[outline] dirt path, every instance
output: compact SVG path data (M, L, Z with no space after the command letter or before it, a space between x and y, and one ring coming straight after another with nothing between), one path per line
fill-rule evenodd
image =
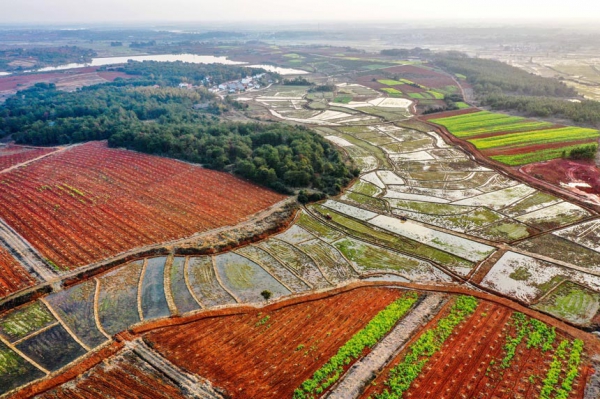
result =
M18 168L22 167L50 156L65 151L81 144L75 144L70 146L64 147L55 147L58 148L54 151L40 156L21 163L17 164L5 169L1 170L0 169L0 174L8 173L9 172Z
M141 359L152 367L166 376L185 392L190 398L207 399L223 399L223 396L213 389L208 381L203 381L196 376L183 371L166 359L148 347L141 339L137 339L126 343L125 347L132 351Z
M40 253L35 250L33 246L7 224L4 220L0 219L0 245L4 246L10 253L25 269L28 273L36 278L41 282L47 282L55 279L58 275L57 271L52 268L44 259Z

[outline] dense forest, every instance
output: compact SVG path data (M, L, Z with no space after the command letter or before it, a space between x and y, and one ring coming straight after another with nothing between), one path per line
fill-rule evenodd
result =
M464 54L456 52L439 53L433 57L436 64L446 70L455 74L461 74L466 76L476 93L483 95L504 93L505 94L558 97L577 97L577 92L560 81L553 78L547 78L532 74L520 69L498 61L488 59L472 58Z
M217 115L239 105L227 99L221 100L202 87L191 90L174 87L156 87L156 81L173 79L182 72L170 73L172 65L167 65L159 78L146 75L138 80L126 80L83 88L75 92L58 91L53 84L38 84L8 99L0 108L0 136L11 134L18 143L38 145L66 144L94 140L108 140L109 145L200 163L207 167L231 172L284 193L291 193L294 188L312 188L328 194L336 194L354 177L335 148L316 133L306 128L279 124L234 123L221 120ZM241 73L235 66L231 72L222 72L220 76L231 76ZM212 68L202 64L198 69ZM207 76L216 76L212 70ZM222 70L230 67L218 66Z
M551 117L555 117L567 119L579 124L591 124L596 126L600 126L600 102L589 100L578 102L573 102L551 97L514 96L499 94L491 94L481 98L482 105L491 107L492 109L503 110L515 110L526 115L544 118Z
M576 91L558 79L541 77L527 72L499 61L475 58L471 58L464 54L455 52L435 54L433 58L435 63L448 72L465 75L472 86L480 104L496 110L516 111L527 116L543 117L556 117L570 120L577 124L600 127L600 103L595 101L573 101L573 97L579 97Z

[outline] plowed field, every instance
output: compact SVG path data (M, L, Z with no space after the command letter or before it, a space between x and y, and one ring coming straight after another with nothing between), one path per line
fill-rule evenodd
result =
M513 312L508 308L484 301L478 307L475 313L455 329L453 333L446 341L440 350L431 357L422 371L402 397L419 399L424 398L449 399L460 398L539 398L542 384L552 360L553 350L544 352L536 348L528 349L525 340L517 346L516 353L508 368L502 369L500 365L506 353L504 346L506 342L506 335L515 336L514 326L508 323ZM402 360L405 355L404 351L388 365L361 397L366 398L372 397L383 389L390 370ZM577 398L582 397L587 370L583 366L569 398ZM563 334L557 332L556 343L565 338Z
M63 269L69 269L103 259L137 247L186 237L195 233L227 225L234 225L251 215L283 199L281 195L254 185L228 174L205 169L173 160L123 150L109 149L105 142L91 142L55 154L4 174L0 188L0 216L47 258Z
M41 148L27 147L12 145L8 145L4 147L0 147L0 171L16 165L36 158L55 151L55 148Z
M36 280L28 274L16 260L7 250L0 246L0 297L3 297L17 291L36 284Z
M187 397L180 389L165 376L142 361L131 352L125 352L95 367L74 381L65 384L36 397L46 399L76 398L80 399L95 398L121 398L125 399L146 398L155 398L174 399Z
M247 314L206 319L184 325L162 329L147 334L145 338L153 348L179 367L208 379L216 386L226 389L233 398L291 398L294 390L334 355L356 332L360 330L381 310L402 295L402 291L382 288L363 288L315 301L301 303L265 313L254 312Z

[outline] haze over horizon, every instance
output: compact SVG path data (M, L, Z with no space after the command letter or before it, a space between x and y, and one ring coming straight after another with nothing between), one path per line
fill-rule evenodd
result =
M469 0L450 5L445 0L432 0L418 3L393 0L377 0L366 3L362 0L347 0L343 2L330 0L309 0L285 3L275 0L262 0L251 2L240 0L223 0L219 2L186 0L115 0L93 1L67 0L5 0L0 17L0 24L41 23L66 24L70 23L175 22L221 22L225 21L258 22L290 21L305 22L330 21L334 22L355 21L450 20L488 21L493 20L534 20L539 21L562 20L581 20L593 18L600 15L600 2L574 2L567 5L562 1L546 1L490 0L485 2Z

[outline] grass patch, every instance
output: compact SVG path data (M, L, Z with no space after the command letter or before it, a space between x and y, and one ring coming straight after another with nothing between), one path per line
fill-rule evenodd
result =
M389 86L398 86L404 84L403 82L395 80L387 79L382 79L377 81L380 83Z
M553 149L541 150L520 154L491 156L490 158L506 164L510 166L518 166L526 164L545 161L560 158L562 158L565 153L568 153L574 149L589 146L589 142L588 144L584 144L568 146Z
M349 104L347 103L351 102L353 97L350 95L339 95L334 98L333 102L338 103Z
M547 312L557 317L577 324L584 325L588 324L597 313L600 306L600 294L571 282L565 281L564 283L541 302L535 305L534 308Z

